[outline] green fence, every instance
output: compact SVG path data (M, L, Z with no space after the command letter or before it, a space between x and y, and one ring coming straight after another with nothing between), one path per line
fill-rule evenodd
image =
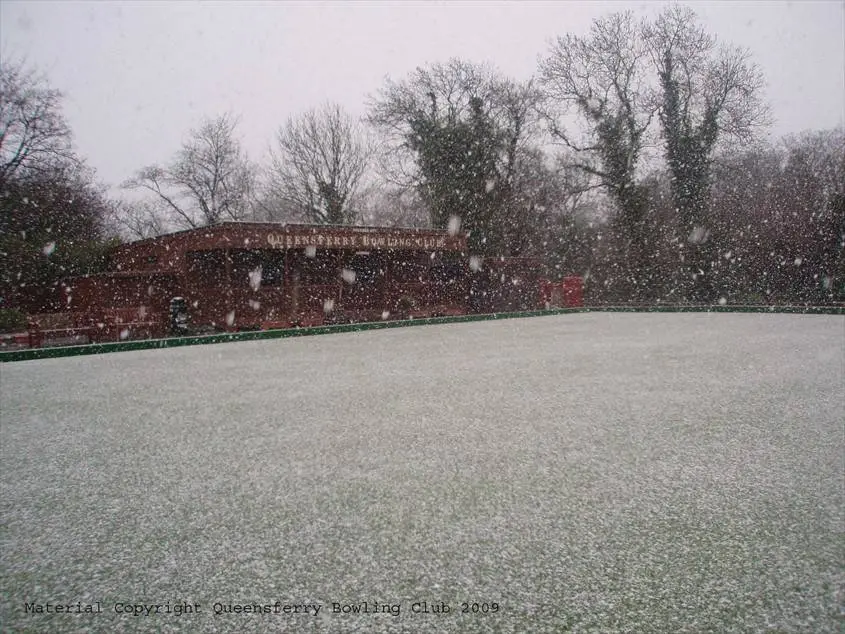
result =
M197 336L176 337L69 346L62 346L16 350L0 352L0 362L8 362L125 351L142 350L183 346L272 339L403 327L531 317L588 312L702 312L822 314L845 315L845 306L666 306L653 305L649 306L610 306L555 309L506 313L471 315L323 326L291 329L255 331Z

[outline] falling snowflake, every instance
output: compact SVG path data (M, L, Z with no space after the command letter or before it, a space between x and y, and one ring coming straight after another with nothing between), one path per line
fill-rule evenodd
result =
M316 256L316 246L312 245L310 245L305 247L305 253L306 257L311 258L317 257Z
M724 297L720 297L718 301L719 305L721 306L725 306L727 303L727 299Z
M382 312L381 317L382 320L387 320L390 316L390 311L385 310L385 311Z
M125 328L120 331L119 336L121 340L126 340L129 336L130 332L128 328Z
M477 272L481 270L482 266L482 258L478 256L471 256L469 260L469 267L473 272Z
M330 298L329 298L324 301L323 306L323 311L328 314L334 310L334 306L335 304L334 299Z
M42 251L45 256L49 256L54 252L56 247L56 242L52 241L48 243L43 247Z
M449 218L448 225L448 232L450 236L456 236L460 230L461 226L461 219L458 215L453 215Z
M261 288L262 272L262 267L260 266L253 270L249 272L249 284L253 291L257 291Z
M703 227L695 227L692 231L688 237L688 242L691 244L703 244L707 242L710 233L709 230Z
M349 284L355 283L356 279L356 275L355 271L350 269L344 268L342 271L342 279Z
M795 266L799 266L802 264L803 260L800 256L795 258L794 263Z
M250 300L249 302L249 306L254 310L259 310L261 306L261 305L260 301L254 300Z
M226 316L226 322L228 326L232 326L234 324L235 318L235 311L233 310L229 312L228 312Z

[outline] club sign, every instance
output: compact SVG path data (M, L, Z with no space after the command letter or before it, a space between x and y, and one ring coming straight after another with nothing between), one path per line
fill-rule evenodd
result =
M413 249L426 250L443 249L448 247L459 248L459 245L447 244L447 236L412 236L396 234L357 234L335 235L316 233L304 235L276 233L270 233L267 237L267 241L273 248L292 248L307 247L330 248L367 249Z

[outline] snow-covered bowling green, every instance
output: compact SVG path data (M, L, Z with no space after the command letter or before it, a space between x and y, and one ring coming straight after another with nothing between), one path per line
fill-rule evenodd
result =
M845 317L823 315L586 313L6 363L0 369L0 629L18 632L838 632L843 624L845 573Z

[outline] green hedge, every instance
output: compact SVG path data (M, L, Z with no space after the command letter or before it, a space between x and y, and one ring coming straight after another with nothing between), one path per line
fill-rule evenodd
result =
M0 333L8 333L25 331L27 327L27 318L25 314L20 311L13 309L0 309Z

